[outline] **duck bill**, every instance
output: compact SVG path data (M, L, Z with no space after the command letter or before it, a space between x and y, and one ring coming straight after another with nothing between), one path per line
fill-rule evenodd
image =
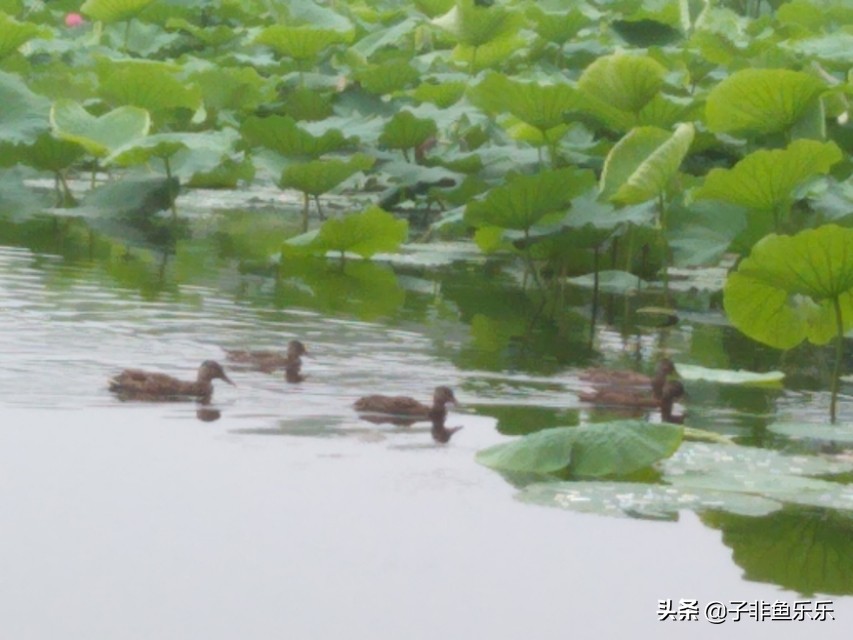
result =
M223 372L221 377L225 382L231 385L236 387L237 385Z

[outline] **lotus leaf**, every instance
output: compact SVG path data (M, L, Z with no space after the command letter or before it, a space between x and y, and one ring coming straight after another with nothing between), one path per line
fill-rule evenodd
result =
M398 220L392 215L374 206L362 212L328 220L317 230L288 240L283 247L284 253L305 253L324 254L331 251L342 254L355 253L366 259L378 252L395 252L407 237L408 225L405 220Z
M131 141L146 135L150 127L150 117L147 111L137 107L123 106L98 117L90 115L79 103L61 99L55 103L50 112L50 121L56 135L61 138L75 142L83 146L90 153L98 157L105 157L115 150Z
M110 23L124 21L134 17L155 0L87 0L80 6L80 11L84 14L92 18L106 23Z

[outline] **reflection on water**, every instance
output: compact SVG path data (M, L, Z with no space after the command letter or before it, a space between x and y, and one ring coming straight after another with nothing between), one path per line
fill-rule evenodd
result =
M323 485L338 456L357 458L381 471L387 467L389 491L406 480L406 466L421 467L423 455L454 461L449 481L456 497L468 486L486 486L522 521L535 510L509 502L510 489L473 461L473 452L514 435L612 417L577 400L579 367L598 365L648 370L661 353L706 366L770 369L779 366L780 354L748 344L710 313L665 330L633 328L619 319L621 305L607 299L615 324L597 328L590 346L588 318L576 311L555 321L531 308L529 298L506 280L469 267L425 273L414 268L399 276L387 265L350 263L344 273L326 264L285 263L280 270L258 269L217 252L221 239L201 238L181 247L165 268L157 258L97 245L85 256L67 236L62 247L39 247L64 255L59 257L15 247L0 248L0 412L21 417L20 411L71 410L95 425L123 414L129 424L199 424L201 438L235 440L229 455L280 446L301 446L301 464L316 466L310 481ZM217 384L210 406L193 403L121 404L107 392L106 379L125 367L139 367L193 380L199 361L224 358L224 348L284 349L293 338L305 341L310 355L303 360L303 381L288 385L282 372L228 370L238 388ZM733 435L750 445L789 446L767 435L765 425L778 419L823 422L829 395L820 391L779 390L694 383L686 400L690 425ZM831 570L822 577L810 558L781 576L762 555L761 538L779 530L807 530L828 554L851 555L837 546L849 529L849 517L794 510L756 520L702 516L707 525L720 528L748 578L775 583L798 592L853 593L853 584L838 582ZM453 387L462 406L451 413L446 428L465 427L452 437L427 425L397 426L362 422L351 406L356 397L376 393L427 398L438 383ZM504 526L499 519L486 519L478 533L482 539ZM167 450L188 436L176 436L161 443ZM569 514L535 516L566 522ZM122 446L82 440L84 446ZM849 396L840 415L853 411Z

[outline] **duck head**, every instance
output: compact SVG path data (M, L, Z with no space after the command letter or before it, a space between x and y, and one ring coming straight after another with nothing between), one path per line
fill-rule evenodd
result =
M292 340L288 343L287 352L287 356L290 358L297 358L308 353L306 348L302 342L298 340Z
M220 379L234 386L236 386L225 373L223 368L218 362L210 360L206 360L200 366L198 374L198 382L210 382L215 379Z
M443 406L447 404L457 404L457 402L452 389L446 386L439 386L435 388L433 398L434 405Z

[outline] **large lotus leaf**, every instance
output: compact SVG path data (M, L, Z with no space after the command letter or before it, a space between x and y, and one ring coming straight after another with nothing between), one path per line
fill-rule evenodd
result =
M638 114L648 102L656 96L662 87L666 70L660 63L648 56L631 55L622 53L615 53L598 59L585 69L578 81L578 87L584 92L611 106L628 113Z
M837 333L835 309L832 300L837 298L840 305L842 328L845 332L853 326L853 230L832 225L825 225L793 236L768 235L754 246L751 253L728 278L724 290L724 304L727 315L734 326L751 338L777 348L788 349L807 339L816 344L825 344Z
M647 103L636 116L637 125L654 126L669 129L681 122L697 119L692 112L696 110L692 100L678 99L658 94Z
M44 191L36 191L25 186L24 181L25 175L19 166L8 170L0 170L0 215L13 221L24 220L32 214L41 212L51 205L49 193Z
M678 363L676 367L680 378L687 380L702 380L720 384L751 385L757 385L778 386L784 378L784 373L780 371L772 371L764 373L753 372L739 369L735 370L709 368L696 365Z
M419 102L427 102L432 103L441 108L446 109L459 101L464 94L467 86L465 82L459 81L449 81L441 82L428 80L421 83L412 93L412 97Z
M117 149L107 158L107 162L123 166L130 166L143 164L154 158L166 159L170 158L182 150L193 147L203 148L206 154L217 153L220 158L228 149L215 149L211 148L221 140L217 132L204 132L202 133L167 133L150 135L133 141Z
M400 48L404 49L409 41L410 35L419 26L419 21L412 16L387 27L375 26L371 32L358 40L350 49L365 58L369 58L375 53L387 47Z
M272 101L275 92L272 86L253 68L249 66L241 67L228 67L210 66L189 74L189 79L200 88L205 107L209 110L220 110L224 109L248 111L254 110L259 104Z
M516 10L497 5L487 6L477 6L473 0L460 0L447 13L432 20L432 23L450 33L458 43L472 47L480 47L490 42L504 38L515 33L523 23L523 16Z
M817 58L825 62L843 65L848 68L853 65L853 34L839 31L829 34L785 43L783 46L802 56L809 58Z
M782 508L782 503L763 497L709 489L683 488L673 486L615 482L573 481L562 482L537 483L526 487L515 497L525 503L561 508L572 511L617 517L676 520L679 511L689 509L699 512L720 510L742 516L759 517L767 515Z
M97 67L100 94L110 105L121 106L128 105L142 108L152 112L166 109L183 108L194 111L201 105L201 94L198 88L179 80L175 74L180 68L175 65L145 60L124 60L120 61L102 61Z
M15 144L29 144L35 141L39 135L49 128L48 116L51 103L45 98L30 91L18 76L0 71L0 137L0 141Z
M252 145L265 147L292 158L311 158L315 159L326 153L346 148L350 143L339 129L329 129L321 135L315 136L298 125L294 119L289 116L274 116L263 118L252 116L244 120L241 129L241 134Z
M206 45L214 47L219 47L235 39L241 33L232 27L221 24L209 27L201 27L194 24L183 18L169 17L165 23L165 29L172 31L181 31L191 35Z
M283 247L283 253L317 253L324 254L331 251L341 253L354 253L367 258L379 252L395 252L406 239L409 227L405 220L399 220L389 213L375 206L361 212L327 220L319 229L288 240Z
M688 206L678 202L672 204L667 210L667 240L673 255L673 265L678 266L715 266L729 249L737 236L747 228L746 210L740 206L722 201L701 200L692 203Z
M636 204L658 197L665 192L667 186L675 175L693 140L694 129L692 124L680 124L673 133L654 127L641 127L633 129L614 146L606 159L601 178L601 187L602 195L614 201L627 204Z
M830 442L844 444L853 444L853 425L849 424L840 425L836 424L792 423L772 423L767 427L769 431L795 439L813 441Z
M18 49L22 44L35 37L50 37L50 31L28 22L20 22L0 11L0 59Z
M799 120L825 87L819 79L806 73L782 69L743 69L733 74L721 82L709 93L706 104L706 117L709 129L715 132L745 132L768 133L787 130Z
M469 90L469 98L478 106L490 113L499 113L508 112L524 122L540 130L544 131L563 124L563 117L566 112L579 107L580 101L577 90L571 85L564 83L550 84L546 85L533 82L524 82L513 80L502 74L490 73L478 84Z
M617 208L609 202L601 201L598 197L598 188L596 187L572 200L571 207L561 222L562 226L574 229L576 231L588 226L597 230L610 231L621 225L628 223L641 226L647 226L653 224L656 219L656 203L651 202L635 205L625 206Z
M145 8L155 0L87 0L80 6L80 11L93 19L108 23L128 20L138 14Z
M290 27L283 25L273 25L263 30L256 38L255 43L269 46L280 54L298 61L314 61L330 45L347 43L352 40L352 32L327 29L320 29L307 26Z
M694 194L695 199L715 199L735 203L753 210L774 211L785 207L792 199L794 189L812 176L828 172L830 167L842 159L842 153L835 143L801 139L793 141L785 150L772 150L762 149L751 153L730 169L714 169L708 173L702 186Z
M90 153L99 157L105 157L115 150L131 141L146 135L150 127L150 117L147 111L138 107L124 106L98 117L90 115L79 103L65 100L55 102L50 112L50 122L57 137L79 143Z
M526 176L518 175L509 179L506 184L490 190L483 199L470 202L465 209L465 222L473 226L496 226L506 229L527 230L546 215L567 207L572 198L587 190L594 181L594 176L591 172L574 168L565 168Z
M545 474L567 469L576 477L595 477L631 474L671 455L680 445L683 433L681 426L664 423L652 424L642 421L627 420L543 430L478 452L477 461L496 470L521 471Z
M416 118L410 111L402 110L395 115L385 126L379 138L380 145L393 149L408 149L418 147L437 133L437 125L433 120Z
M293 188L308 194L318 196L329 191L359 171L365 171L374 165L375 159L364 154L356 154L348 160L334 159L324 159L289 165L283 171L279 184L283 188Z
M355 77L366 91L373 94L382 95L401 90L415 82L421 75L410 63L407 59L394 59L379 64L366 66L356 71Z

